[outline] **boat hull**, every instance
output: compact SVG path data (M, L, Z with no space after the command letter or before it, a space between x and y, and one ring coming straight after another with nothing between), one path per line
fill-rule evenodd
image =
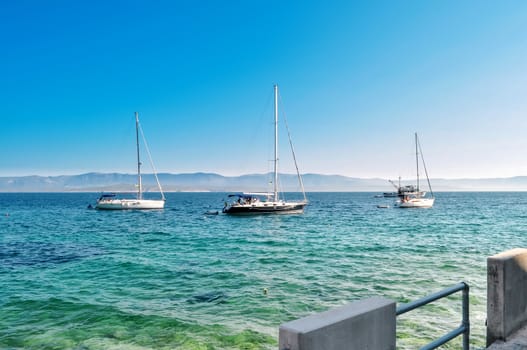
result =
M262 202L264 203L250 204L233 204L224 208L223 213L231 215L251 215L274 214L302 214L307 203L289 202L271 203L273 202Z
M96 209L105 210L134 210L157 209L163 209L165 204L165 200L150 200L140 199L142 200L134 199L112 199L110 200L102 200L98 201L95 207Z
M434 205L435 198L413 198L407 201L401 201L397 203L397 207L402 208L430 208Z

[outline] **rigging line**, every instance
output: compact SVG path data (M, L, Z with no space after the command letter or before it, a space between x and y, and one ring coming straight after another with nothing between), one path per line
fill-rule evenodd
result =
M272 104L273 96L272 90L267 96L267 99L261 111L257 120L256 127L253 131L250 138L251 142L251 147L254 147L254 144L260 145L258 138L262 136L261 125L265 125L264 129L263 127L264 138L267 142L268 150L271 143L271 138L269 138L267 134L268 132L268 126L273 124L267 121L268 117L267 113L268 113ZM272 157L268 154L269 159Z
M418 137L416 132L415 134L415 149L416 169L417 173L416 177L417 185L417 192L421 191L419 189L419 158L418 141Z
M295 167L296 169L297 175L301 188L302 194L303 192L304 201L307 202L307 198L305 192L302 176L301 175L297 164L296 155L294 149L290 132L287 121L286 113L284 112L283 111L284 121L286 128L291 149ZM283 103L280 96L279 96L281 104L283 105Z
M282 178L281 180L280 176L277 185L277 186L279 190L278 192L279 192L283 201L287 201L287 199L285 193L283 189L282 182ZM277 199L278 203L280 201L278 197Z
M272 90L267 96L265 103L260 106L262 108L252 108L244 113L251 116L249 119L251 120L250 127L246 132L238 128L235 130L244 135L243 136L245 148L248 152L241 155L241 157L238 163L243 165L246 173L260 173L265 174L272 170L269 165L263 166L263 163L257 163L256 168L248 169L247 166L254 165L255 152L261 152L262 156L265 155L267 159L271 159L269 148L271 144L271 140L268 136L268 125L272 125L267 120L268 118L267 113L269 112L273 94ZM266 148L263 147L261 140L265 140L268 142L263 144Z
M156 169L154 165L150 151L142 128L139 122L139 128L147 154L154 173L154 176L161 194L162 198L162 200L165 200L165 196L158 178Z
M417 143L419 148L420 156L421 154L421 159L423 163L423 167L425 171L425 175L426 175L429 188L432 198L434 197L433 191L431 186L427 170L426 165L420 143L419 139L417 137Z

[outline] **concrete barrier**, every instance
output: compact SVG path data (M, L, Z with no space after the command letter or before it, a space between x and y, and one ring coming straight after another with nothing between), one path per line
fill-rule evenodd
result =
M372 350L394 350L396 339L396 314L395 301L378 297L373 297L348 304L338 308L289 322L280 326L279 333L279 350Z
M491 345L494 341L499 340L506 341L509 336L523 326L527 324L527 249L518 249L511 250L492 256L487 259L487 346Z

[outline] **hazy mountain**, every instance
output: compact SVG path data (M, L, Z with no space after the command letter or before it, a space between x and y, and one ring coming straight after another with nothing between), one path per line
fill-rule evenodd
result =
M136 191L137 176L132 174L108 173L88 173L79 175L0 177L0 192L71 192ZM249 191L269 191L271 187L272 174L253 174L231 177L210 173L170 174L166 172L158 175L164 191L211 191L226 192ZM374 192L393 191L394 189L387 180L378 178L370 179L355 178L337 175L303 174L303 180L306 191L311 192L328 192L365 191ZM507 178L471 179L431 179L434 191L527 191L527 176L522 176ZM283 174L279 176L282 191L300 191L297 175ZM153 174L144 174L143 181L145 191L158 191ZM405 184L413 183L411 180L401 182ZM426 187L424 181L421 186Z

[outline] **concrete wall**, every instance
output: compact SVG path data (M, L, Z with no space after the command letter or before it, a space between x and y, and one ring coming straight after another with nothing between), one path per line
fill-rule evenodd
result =
M518 249L511 250L492 256L487 259L487 346L498 340L506 341L511 334L527 323L527 249Z
M395 350L396 325L395 302L386 298L375 297L357 301L338 308L289 322L280 326L279 333L279 350L391 350Z

